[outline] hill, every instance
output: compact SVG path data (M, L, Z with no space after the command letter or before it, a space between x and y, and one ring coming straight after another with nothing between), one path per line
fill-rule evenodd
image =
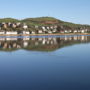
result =
M9 22L14 23L21 21L16 19L10 18L2 18L4 19L0 19L0 23L4 22L7 23Z
M11 18L6 18L0 19L0 23L5 22L6 23L10 22L13 23L22 22L20 23L25 23L29 26L35 26L33 25L44 26L42 25L46 26L55 25L62 26L66 28L76 29L79 28L90 28L90 26L88 25L75 24L73 23L63 21L52 17L40 17L38 18L28 18L21 20L19 20Z

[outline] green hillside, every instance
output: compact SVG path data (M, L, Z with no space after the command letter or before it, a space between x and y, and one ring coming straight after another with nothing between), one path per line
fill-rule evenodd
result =
M4 22L7 23L9 22L14 23L21 21L16 19L10 18L3 18L5 19L0 19L0 23Z
M85 28L83 27L88 28L90 28L90 26L88 25L74 24L75 23L65 22L64 21L51 17L41 17L37 18L29 18L21 20L14 19L12 18L8 18L0 19L0 23L4 22L9 23L7 22L16 23L18 22L25 23L30 26L36 25L40 26L44 26L42 25L46 26L53 25L64 26L64 27L73 29L74 28L82 28L80 27Z

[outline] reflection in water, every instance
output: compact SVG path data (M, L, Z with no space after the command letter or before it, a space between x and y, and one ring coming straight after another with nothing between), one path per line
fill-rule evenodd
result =
M63 36L61 37L43 37L39 38L41 37L35 38L26 37L24 38L16 38L18 37L14 38L0 38L0 50L7 51L12 51L20 49L30 50L41 51L51 51L61 48L65 46L74 45L72 44L86 43L90 42L90 36Z
M20 36L18 37L14 36L9 38L10 37L3 37L3 35L0 39L0 51L12 51L19 50L18 51L10 53L4 52L0 52L0 90L90 90L90 54L89 56L90 50L89 51L90 45L87 44L83 45L77 45L73 47L68 47L64 49L62 49L59 48L61 48L72 45L83 43L90 43L90 36L37 36L30 36L24 37ZM47 51L52 51L54 52L49 52L47 53ZM20 50L18 49L23 49L25 50ZM30 52L30 51L34 51L35 52ZM46 51L46 52L42 52L42 51ZM36 52L39 51L41 52ZM60 49L58 50L56 49Z

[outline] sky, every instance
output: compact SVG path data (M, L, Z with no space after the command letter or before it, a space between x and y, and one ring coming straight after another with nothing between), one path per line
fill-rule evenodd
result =
M5 18L9 17L12 18L21 19L33 17L41 17L45 16L54 17L61 20L69 22L71 22L79 24L89 24L90 26L90 0L0 0L0 18Z

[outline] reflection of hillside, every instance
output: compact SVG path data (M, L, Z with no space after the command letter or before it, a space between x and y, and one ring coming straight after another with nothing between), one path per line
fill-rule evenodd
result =
M90 36L71 36L73 37L69 36L64 36L66 37L60 37L56 38L54 37L50 38L52 37L48 38L0 38L0 50L3 51L14 51L20 49L30 50L37 51L54 51L55 50L63 47L72 45L82 43L86 43L90 42Z

